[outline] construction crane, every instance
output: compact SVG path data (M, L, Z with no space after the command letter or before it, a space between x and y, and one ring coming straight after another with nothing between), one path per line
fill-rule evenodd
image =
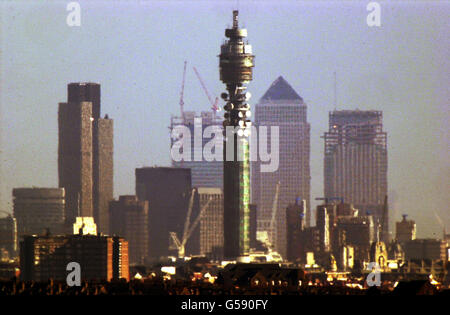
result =
M8 217L12 217L12 214L8 212L1 210L0 209L0 213L3 213L7 215Z
M219 109L218 105L219 99L217 96L214 101L209 93L208 89L207 89L205 84L195 66L193 69L202 87L212 106L211 108L213 111L213 116L215 120L216 114L216 113Z
M180 107L182 121L184 122L185 117L184 112L184 93L185 81L186 73L187 61L184 61L184 68L183 72L181 90L180 95L180 99L179 103Z
M209 198L206 203L201 209L197 217L191 226L189 226L190 222L190 217L192 212L194 191L193 190L190 200L189 205L188 212L185 223L183 233L182 240L180 241L176 233L177 232L169 232L169 234L172 239L174 244L178 251L178 258L185 258L185 247L187 242L196 228L200 221L209 204L212 199L212 197Z
M272 245L273 246L274 246L275 240L275 235L274 237L275 231L275 223L277 210L278 206L279 192L280 185L280 181L278 181L276 187L276 189L272 207L272 211L270 225L271 237L270 241Z

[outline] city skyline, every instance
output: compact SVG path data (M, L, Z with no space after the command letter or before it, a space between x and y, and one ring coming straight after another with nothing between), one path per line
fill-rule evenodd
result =
M102 85L102 99L103 111L115 119L115 196L134 193L134 168L153 165L168 166L170 161L167 127L170 114L179 113L178 101L183 63L185 59L199 68L208 86L216 95L222 90L216 69L219 39L224 38L223 29L229 22L230 4L198 5L198 12L191 8L193 16L183 23L175 18L181 16L181 10L169 4L151 2L143 8L134 3L122 5L125 12L119 13L120 7L106 8L81 2L81 7L90 7L78 31L64 26L66 13L63 5L42 6L34 13L34 5L23 4L12 8L17 14L2 16L4 48L1 64L3 93L1 102L2 172L1 203L3 210L12 211L11 192L13 187L57 187L56 159L57 155L57 103L65 98L68 82L94 81ZM253 96L249 103L253 106L266 88L278 75L283 75L306 100L311 128L312 199L323 194L322 165L323 153L320 135L326 131L328 112L334 109L333 98L333 71L337 71L337 109L374 109L383 111L386 130L389 136L389 189L391 222L399 220L402 213L406 213L418 223L418 236L440 237L442 230L431 211L436 211L449 226L448 201L445 187L448 170L446 159L445 141L436 131L447 133L444 101L449 92L445 87L439 90L439 84L446 83L445 47L432 52L424 46L403 41L404 47L397 47L399 56L385 55L376 50L383 37L400 40L399 34L390 38L383 28L393 27L395 13L410 11L409 16L418 14L420 4L412 5L413 9L396 4L389 5L381 30L369 29L365 23L365 5L350 4L336 9L361 14L361 21L348 23L337 17L335 23L344 23L344 29L360 28L364 29L343 43L344 47L355 43L361 54L370 53L364 58L353 58L360 69L354 73L343 49L337 52L334 61L310 55L313 51L301 49L327 43L317 39L283 35L280 40L297 38L299 45L296 57L302 60L291 69L285 65L274 65L263 33L271 23L280 22L281 16L290 15L287 9L291 4L296 13L307 12L319 18L325 30L334 24L318 5L296 5L285 2L273 21L267 14L269 1L260 6L244 1L240 16L252 35L251 41L257 55L254 81L249 85ZM169 19L174 27L168 31L179 35L197 14L207 17L202 25L209 25L207 31L193 27L192 34L214 39L200 41L208 48L199 55L208 56L203 59L191 54L203 47L190 44L191 52L176 52L170 64L172 72L164 76L155 71L163 87L147 85L145 78L153 72L152 66L146 71L136 68L139 63L118 60L118 69L131 65L131 71L136 71L139 79L133 80L127 75L124 84L120 71L116 72L107 53L101 58L102 50L94 50L93 57L83 54L84 47L70 61L71 40L78 39L87 46L97 36L111 36L122 27L117 39L109 38L108 44L118 45L127 33L126 24L137 15L137 20L128 29L141 25L146 14L135 12L142 8L147 15L152 13L152 4L169 13ZM207 110L209 105L191 70L186 87L186 110ZM31 45L38 53L51 53L44 44L56 43L65 36L73 39L55 45L55 58L38 63L37 57L17 48ZM153 56L152 51L145 54L139 46L142 33L138 32L134 36L136 51L113 48L126 60L127 51L133 53L144 60ZM108 22L89 19L102 13L115 15L117 25L108 31ZM302 27L295 28L304 36L315 25L306 14ZM31 26L41 17L59 11L41 26L42 34ZM433 26L445 28L433 20L422 32L436 31ZM393 65L397 65L397 73L402 80L389 79ZM423 75L422 80L410 81L406 78L411 70L416 76ZM418 69L409 68L407 63L419 57ZM63 29L42 37L54 24ZM439 16L438 5L426 13ZM410 124L425 123L423 128L411 129ZM438 59L432 66L423 55ZM55 72L43 73L44 68L56 66ZM22 36L12 37L15 24ZM34 65L26 71L19 66L27 63ZM407 152L415 153L406 162L404 157ZM421 103L436 111L423 111ZM378 69L369 63L371 57L375 59ZM96 29L98 33L90 38L85 36ZM419 48L415 53L405 53L412 47ZM313 59L312 66L306 67L308 57ZM30 104L30 112L26 114L24 104ZM396 16L405 26L405 16ZM365 77L369 87L358 81ZM430 209L429 215L419 212L423 209ZM311 71L301 75L303 66ZM292 61L295 54L287 53L288 59ZM421 88L413 89L409 86L411 82ZM191 35L181 38L180 46ZM338 44L331 40L329 49ZM393 48L385 45L382 52ZM397 91L397 84L406 85ZM280 54L287 48L278 47ZM387 63L382 63L382 57L388 58ZM413 26L410 38L416 34ZM429 72L419 72L429 66ZM212 23L210 13L217 19ZM259 8L253 15L250 9ZM165 24L156 24L163 30ZM428 43L422 37L420 43ZM31 37L35 40L25 44ZM61 22L56 18L61 13ZM79 68L80 63L88 66ZM21 87L19 78L24 80ZM103 70L106 75L98 75Z

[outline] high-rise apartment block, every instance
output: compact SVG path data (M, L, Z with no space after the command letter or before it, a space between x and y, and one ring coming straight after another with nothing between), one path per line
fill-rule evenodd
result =
M307 107L303 100L284 78L280 76L272 84L255 107L254 123L256 128L267 127L268 131L268 147L270 148L271 141L270 130L272 126L279 127L279 168L274 172L261 172L261 164L266 163L260 161L252 162L252 174L251 178L252 196L252 203L258 205L258 230L265 230L271 220L277 184L279 181L280 185L277 206L275 233L276 238L275 243L276 250L284 257L286 256L286 216L284 210L291 203L298 198L306 201L305 225L309 227L310 216L310 125L307 121Z
M69 83L68 88L68 102L59 104L58 120L59 124L58 163L59 186L66 189L66 220L68 225L72 224L77 216L87 217L93 216L100 232L107 233L109 228L108 209L108 203L113 197L113 122L106 114L105 118L100 118L100 85L96 83Z
M17 231L19 239L25 235L38 235L43 233L47 228L53 233L60 233L64 231L65 215L65 193L64 188L14 188L12 193L13 197L14 216L17 221Z
M124 237L129 242L129 255L130 263L135 264L143 264L147 258L148 252L148 241L149 243L148 230L149 204L148 201L144 201L138 200L136 196L120 196L118 200L110 201L110 234Z
M381 239L387 242L388 234L387 191L387 170L388 166L387 151L387 134L383 130L382 111L336 110L329 113L329 130L324 135L325 144L324 171L324 191L325 197L330 198L336 197L341 198L347 203L351 203L359 210L362 215L369 214L374 215L375 225L381 224Z

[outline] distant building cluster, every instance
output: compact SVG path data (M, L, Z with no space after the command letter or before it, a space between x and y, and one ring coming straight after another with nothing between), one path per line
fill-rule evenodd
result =
M100 85L93 83L70 83L68 87L68 103L59 103L59 188L14 188L13 193L13 214L0 219L0 256L4 262L20 257L20 277L25 280L65 279L67 262L76 261L83 265L83 279L107 280L124 278L131 279L130 266L149 265L172 258L204 257L217 263L224 259L224 204L223 165L217 161L173 161L172 167L145 167L136 169L136 194L113 197L113 131L111 118L100 118ZM329 130L325 132L324 181L325 186L324 197L315 198L323 202L312 212L310 196L310 125L306 119L306 104L283 77L278 77L255 107L255 125L280 126L279 170L272 173L260 173L260 162L252 162L251 184L252 196L249 215L250 254L246 261L257 263L274 261L294 264L310 272L351 272L365 269L370 262L377 262L382 270L391 272L436 273L447 269L441 264L448 261L449 244L448 237L441 240L416 238L416 223L405 216L396 225L396 236L390 241L388 232L387 169L386 133L382 129L381 111L334 111L330 113ZM192 131L197 127L203 132L207 126L221 127L221 120L212 112L185 112L184 117L171 117L171 129L182 123Z

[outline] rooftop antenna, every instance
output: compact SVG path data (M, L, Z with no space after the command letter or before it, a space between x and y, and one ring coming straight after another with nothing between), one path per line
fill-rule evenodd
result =
M337 107L337 78L336 71L334 71L334 107L335 111Z
M180 96L180 101L179 101L181 117L183 122L183 124L185 119L184 108L184 91L185 83L186 71L187 61L184 61L184 65L183 72L181 89Z

